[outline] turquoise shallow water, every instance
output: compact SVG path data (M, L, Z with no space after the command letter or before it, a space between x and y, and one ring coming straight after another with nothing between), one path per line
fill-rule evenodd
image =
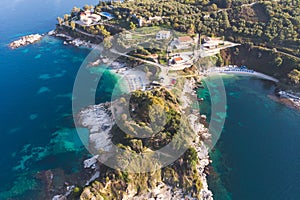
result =
M21 196L29 190L37 188L38 182L34 177L37 171L60 168L64 169L66 174L78 171L82 166L82 160L88 153L83 146L81 141L74 126L72 112L72 91L77 71L86 56L90 51L87 49L81 49L63 46L62 41L49 37L45 37L42 41L35 45L22 48L13 51L7 50L6 57L2 64L1 95L2 112L1 119L1 131L0 150L2 154L0 158L0 199L4 199L17 196L22 199L30 198L32 194L25 196ZM117 81L117 77L112 75L109 71L101 70L103 74L97 90L96 101L99 103L109 101L111 97L111 93ZM99 72L90 70L91 78L98 76ZM83 138L87 141L88 132L84 129ZM22 176L22 181L18 180Z
M86 1L77 0L65 2L48 0L44 1L33 0L21 1L11 1L5 0L0 3L0 11L7 13L1 20L0 57L0 65L1 69L0 78L0 97L1 113L0 118L1 122L0 131L1 135L0 146L0 199L39 199L37 195L40 191L41 186L39 181L36 177L37 172L52 169L60 169L66 174L77 172L82 166L81 160L89 154L82 145L87 142L87 130L80 131L83 141L80 140L74 125L72 113L72 91L77 71L86 57L90 53L89 49L71 47L63 45L61 40L46 36L41 42L14 50L10 50L7 46L9 42L23 35L31 33L45 33L55 28L56 17L70 11L73 6L82 6L86 3L98 3L94 0ZM117 81L117 76L111 76L110 71L105 71L98 85L96 102L100 103L110 100L112 91ZM91 74L91 78L95 78L99 73L87 70Z
M71 108L72 89L77 71L85 57L89 54L89 50L63 46L62 41L49 37L34 45L12 51L7 48L7 44L20 36L31 33L44 33L54 28L57 16L69 11L75 5L79 6L97 1L83 1L79 0L69 1L38 0L16 1L2 0L0 4L0 11L7 13L1 18L0 57L0 84L1 122L0 131L1 135L0 146L0 199L36 199L40 186L34 175L39 171L60 168L67 174L78 171L81 166L80 161L89 153L85 151L74 127ZM220 139L211 155L214 161L213 166L214 171L209 178L209 184L213 191L217 200L230 199L300 199L300 173L300 153L299 149L300 139L300 117L299 112L288 108L269 99L267 95L272 93L274 88L271 84L256 79L232 77L224 80L227 92L228 110L227 115L219 113L218 118L213 120L219 121L226 115L226 122ZM97 102L103 102L110 99L110 94L116 82L116 77L112 77L106 71L98 87ZM209 94L203 89L202 94L206 100L202 106L202 113L210 113Z
M268 95L273 94L274 87L271 83L253 78L243 77L229 77L224 79L227 97L227 109L225 125L218 143L210 154L213 161L212 168L212 172L209 178L209 185L213 192L216 200L220 200L241 199L245 200L262 199L267 200L300 199L300 146L300 112L289 108L270 99ZM208 89L201 90L198 94L206 99L204 103L201 107L203 113L210 114L210 101Z

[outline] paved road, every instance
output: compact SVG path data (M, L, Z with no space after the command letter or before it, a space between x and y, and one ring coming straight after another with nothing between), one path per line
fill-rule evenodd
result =
M128 55L125 53L118 52L117 50L113 49L109 50L113 53L129 58L143 62L151 65L159 67L161 71L160 75L159 73L160 78L164 78L162 80L162 84L164 85L168 85L170 84L170 80L168 74L169 69L163 65L161 65L161 64L146 60L132 56Z

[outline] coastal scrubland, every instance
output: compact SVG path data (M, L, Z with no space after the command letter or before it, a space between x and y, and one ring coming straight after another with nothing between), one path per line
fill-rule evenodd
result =
M175 191L178 190L181 195L186 195L196 199L202 199L200 192L203 188L202 178L197 169L199 162L198 154L193 144L196 135L188 123L188 119L184 117L183 113L180 109L179 101L171 92L164 88L158 88L148 91L136 91L131 94L130 101L126 101L124 96L114 103L115 111L119 119L116 119L118 125L114 125L111 131L112 141L123 153L117 154L109 159L121 168L114 169L101 165L100 167L101 177L87 187L83 188L79 199L123 199L136 197L145 198L155 197L151 191L158 187L163 185ZM160 149L170 143L172 151L164 152L164 154L170 154L169 157L174 152L179 152L181 148L186 148L186 151L170 165L164 166L162 164L155 155L155 151ZM133 154L143 155L144 162L141 162L136 159L127 157ZM119 114L119 112L123 112L122 108L126 108L129 106L130 113L126 114ZM154 169L147 172L140 172L144 167ZM159 191L160 195L167 195L161 188ZM129 168L129 172L121 170L122 167ZM141 163L145 163L145 159L148 166L140 166ZM144 134L149 136L143 139Z
M146 27L161 27L173 29L179 32L192 35L197 33L201 35L224 37L227 40L242 44L242 48L238 48L234 51L226 51L231 55L223 57L230 64L237 64L242 63L256 69L268 74L273 75L280 79L284 88L289 88L298 91L299 84L294 74L295 70L299 70L300 60L300 19L299 15L300 11L300 1L280 1L230 0L221 1L219 0L208 0L204 1L192 0L187 1L179 0L171 0L173 1L161 0L157 1L151 0L137 0L138 1L110 2L101 2L94 6L86 5L82 9L74 7L70 14L66 14L63 18L58 18L58 30L63 31L67 31L70 35L80 36L91 41L95 40L98 41L105 40L109 47L109 39L105 39L119 32L126 30L134 30L141 26ZM95 13L106 12L110 13L115 17L110 20L105 20L99 24L89 26L72 23L80 18L80 12L89 9L93 9ZM249 48L249 53L251 58L255 58L257 54L263 54L262 59L258 59L259 63L255 63L248 58L248 54L242 52ZM153 52L141 48L139 52L139 56L146 55ZM217 62L221 65L227 63ZM232 59L227 59L224 57L231 57Z
M129 1L121 2L102 2L93 6L86 5L82 9L74 8L70 14L66 14L63 18L58 18L57 31L94 42L104 41L104 46L109 50L112 46L111 36L125 31L124 37L130 36L130 41L136 41L140 39L138 34L134 35L126 35L126 31L146 27L139 34L148 35L147 28L154 30L158 27L175 30L183 34L215 37L221 37L229 41L243 44L239 47L225 50L213 57L202 59L200 66L209 67L207 63L214 63L219 66L233 64L246 65L256 70L278 78L280 82L280 87L300 91L299 79L300 75L300 1L285 1L225 0L208 0L204 1L196 0L141 0ZM181 147L183 143L190 144L194 141L176 140L177 135L184 135L186 139L194 134L179 108L180 104L177 98L181 93L180 89L171 91L176 95L163 88L143 92L139 91L133 92L128 105L121 105L127 102L121 99L119 107L128 106L131 113L118 115L121 126L113 126L111 133L113 143L124 151L123 157L113 158L117 164L138 167L137 163L127 163L126 155L130 153L142 154L144 152L153 152L168 144L175 139L178 143L173 148ZM197 199L201 199L199 191L203 188L203 183L197 171L197 162L199 162L195 148L188 145L188 150L173 164L150 173L128 173L102 166L100 178L88 186L77 192L81 199L121 199L131 194L142 195L156 188L161 182L173 188L181 188L183 193L191 196ZM80 20L80 14L90 9L95 13L107 12L114 16L111 20L104 20L96 24L85 25L74 22ZM134 52L130 52L129 55L148 60L153 60L149 55L158 54L158 61L164 64L164 51L154 45L146 48L139 46ZM160 131L150 124L160 124L159 117L161 117L166 112L166 123ZM151 136L146 139L137 137L140 132ZM177 85L183 87L184 81L179 80ZM121 43L124 47L132 44ZM149 165L154 161L149 159ZM188 70L182 73L190 73Z

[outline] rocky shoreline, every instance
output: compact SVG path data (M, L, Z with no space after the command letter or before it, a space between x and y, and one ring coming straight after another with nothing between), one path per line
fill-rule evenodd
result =
M300 101L296 101L290 98L280 96L278 93L273 94L275 95L269 95L268 97L274 101L275 101L284 105L290 108L295 109L300 111Z
M203 187L201 191L200 192L202 198L200 199L209 200L213 200L213 194L209 189L207 181L207 178L206 169L211 163L212 162L209 157L209 149L206 145L210 143L211 138L211 134L209 132L208 128L206 128L204 124L200 123L200 121L199 114L190 114L188 117L191 128L192 128L196 135L195 141L193 145L196 150L199 162L197 165L198 174L200 175L202 181ZM188 102L192 102L189 96L195 96L194 92L195 92L194 88L196 88L196 81L193 79L185 81L182 97L182 101L186 103L184 103L184 107L188 105L187 101Z
M9 46L11 49L15 49L20 47L30 45L28 44L33 44L39 41L43 38L43 35L37 34L34 34L30 35L24 36L17 40L10 43Z
M108 152L112 149L113 145L110 136L110 131L115 123L111 115L110 107L110 103L90 106L79 113L77 117L77 121L78 125L89 129L90 133L89 137L90 141L89 150L94 153L101 151ZM212 162L209 158L209 150L205 143L209 143L211 136L208 131L208 130L200 121L200 114L191 114L189 117L190 121L190 125L196 135L196 139L192 146L196 150L199 162L196 167L202 183L202 187L200 194L200 199L206 200L213 200L213 193L209 190L207 180L207 174L206 174L208 165ZM126 199L139 199L143 198L150 199L191 199L199 199L199 198L194 198L188 195L178 188L167 184L161 181L158 186L150 191L139 196L136 196L135 193L127 195ZM181 109L186 109L191 102L190 95L192 94L197 99L195 90L196 86L196 81L192 79L190 80L186 80L183 90L182 99L181 100L184 105ZM79 39L75 39L68 35L53 31L48 33L50 35L65 39L64 44L67 45L82 46L90 48L94 48L96 45ZM89 64L92 66L98 66L102 60L98 60ZM97 162L92 165L94 167L101 164ZM103 157L98 160L103 160L108 159ZM86 190L86 194L90 193Z
M111 150L113 145L110 136L110 131L115 123L111 113L111 103L105 103L103 104L91 106L79 112L77 119L78 125L89 129L90 133L89 139L90 151L95 152L103 151L108 152ZM213 193L208 189L208 185L206 177L207 166L212 162L209 158L209 150L206 144L211 140L211 134L209 134L208 130L204 125L200 123L200 117L196 114L192 114L188 115L190 126L196 135L194 143L192 144L196 151L198 157L197 172L201 178L202 186L200 193L201 199L206 200L213 200ZM186 194L180 189L163 182L160 182L157 187L147 193L137 196L134 194L129 194L125 199L142 199L140 198L149 199L186 199L186 198L195 200L198 199ZM189 96L195 87L196 81L192 80L187 80L184 87L182 97L184 97L184 101L190 102ZM86 166L93 158L84 162ZM96 162L94 162L88 166L94 166ZM106 158L100 158L101 161Z
M59 33L55 30L53 30L47 33L49 34L47 35L63 39L64 41L64 45L71 45L77 47L82 47L91 48L93 49L98 47L98 45L90 42L91 41L86 41L79 38L74 38L68 35L63 33Z

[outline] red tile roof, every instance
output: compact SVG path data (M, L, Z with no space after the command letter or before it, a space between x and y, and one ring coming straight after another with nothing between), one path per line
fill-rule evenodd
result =
M189 42L193 40L190 36L182 36L184 37L180 37L178 38L180 42Z
M180 57L177 57L173 59L176 61L182 61L184 59Z

